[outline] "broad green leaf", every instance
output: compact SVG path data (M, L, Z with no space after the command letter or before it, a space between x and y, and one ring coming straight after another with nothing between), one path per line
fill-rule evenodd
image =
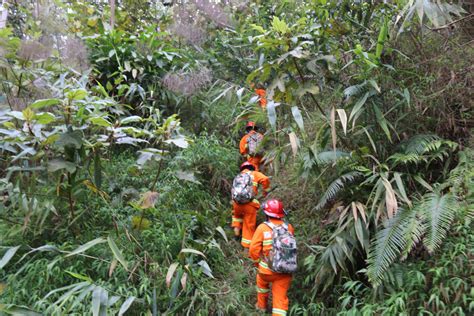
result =
M289 31L289 27L288 26L285 22L281 20L276 16L274 16L272 23L272 28L277 32L283 35L287 33Z
M71 146L77 149L80 149L82 145L83 140L83 135L81 131L79 130L75 130L73 131L68 131L64 133L60 134L59 138L56 142L56 145L62 147L66 147Z
M296 96L301 97L308 93L315 95L319 93L320 91L320 89L318 85L314 84L307 84L300 86L296 91Z
M66 169L67 172L74 173L76 170L76 165L73 163L68 161L57 159L55 159L50 161L49 160L47 168L49 172L55 172L59 170Z
M71 100L83 100L87 95L87 91L83 89L76 89L78 90L73 90L66 93L66 97Z
M99 237L84 244L80 246L73 251L67 254L66 257L67 257L79 254L86 251L92 247L98 244L100 244L106 242L106 240L100 237Z
M193 172L177 170L176 172L176 176L178 179L188 181L197 184L201 184L196 178Z
M6 115L13 117L19 120L25 120L25 118L22 112L18 111L9 111Z
M104 127L109 127L113 125L103 117L93 117L95 118L90 118L90 120L92 124Z
M251 28L263 34L264 32L265 34L265 31L262 26L261 26L254 24L250 24Z
M142 117L138 116L128 116L128 117L121 119L120 122L121 125L126 124L138 122L140 122L144 119Z
M128 271L128 263L125 259L122 253L118 248L116 244L110 236L109 235L107 239L110 249L111 249L113 253L115 258L120 262L125 269L126 270Z
M7 250L4 255L0 261L0 269L4 269L3 268L12 258L20 247L21 246L15 246L17 247L12 247Z
M202 256L206 258L206 256L200 251L194 249L188 248L184 248L182 249L181 249L180 253L189 253L196 254Z
M172 143L177 146L181 148L187 148L189 146L189 142L185 139L187 138L180 136L182 137L177 138L169 139L164 142L168 143Z
M304 131L304 123L303 118L299 109L297 106L294 106L291 108L292 114L299 128L303 131Z
M54 115L51 113L46 112L44 113L39 113L35 115L34 119L40 124L46 125L55 121L56 119L55 115Z
M53 106L59 104L60 104L61 101L59 99L53 98L51 99L45 99L37 100L30 105L30 107L34 109L38 109L49 106Z
M133 296L131 296L127 298L120 308L118 315L119 316L121 316L125 314L125 313L130 307L136 298Z

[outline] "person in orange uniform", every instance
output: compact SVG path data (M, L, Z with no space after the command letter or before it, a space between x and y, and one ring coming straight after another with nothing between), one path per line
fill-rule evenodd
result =
M241 245L245 248L249 248L254 233L256 228L256 219L257 211L260 207L260 203L257 199L253 199L251 202L244 204L240 204L233 201L232 223L231 225L234 229L234 235L237 237L241 236ZM270 181L268 177L261 173L255 170L254 165L248 162L244 162L240 167L241 173L250 173L253 181L253 190L256 197L258 193L258 185L261 185L263 189L263 196L266 197L270 187Z
M257 84L257 89L256 87L255 92L259 97L259 103L263 110L264 108L265 110L267 103L266 95L266 91L263 86L264 85L259 84Z
M262 311L266 310L267 306L270 289L269 285L272 284L272 290L273 302L272 315L286 315L288 310L289 304L287 293L291 284L292 274L278 273L270 270L266 262L266 258L272 248L272 229L263 222L257 228L252 239L249 252L250 257L258 267L258 271L256 279L257 287L257 301L256 308ZM271 199L264 204L262 209L267 218L266 220L276 225L280 225L284 223L282 219L285 215L282 202L275 199ZM294 229L290 223L287 230L294 235Z
M259 171L260 164L262 163L263 157L260 155L251 155L249 154L248 143L248 139L251 135L256 133L261 135L262 139L263 138L262 134L257 132L256 130L256 126L255 122L251 121L249 121L246 125L246 135L243 136L240 142L239 146L240 154L246 158L248 162L249 162L254 165L256 171Z

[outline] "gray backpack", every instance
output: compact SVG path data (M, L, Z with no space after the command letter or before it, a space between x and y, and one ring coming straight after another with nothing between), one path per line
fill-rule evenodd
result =
M288 225L285 223L281 225L276 225L268 221L264 223L272 229L272 248L267 258L267 264L272 271L279 273L294 273L297 269L297 249L296 240L293 234L290 233L288 229Z
M235 202L239 204L243 204L248 203L252 201L254 197L253 181L252 177L250 173L240 173L234 178L233 182L232 191L231 189L232 198Z
M263 140L263 135L259 133L253 133L252 135L251 133L247 139L248 150L248 154L252 156L259 155L261 155L261 144Z

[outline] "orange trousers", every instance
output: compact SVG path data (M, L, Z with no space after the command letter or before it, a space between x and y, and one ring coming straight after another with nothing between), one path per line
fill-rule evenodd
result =
M256 220L257 212L261 204L255 201L244 204L239 204L233 201L232 223L231 226L233 227L237 227L242 229L242 236L241 245L245 248L249 248L254 233L256 229Z
M265 274L257 273L256 281L257 283L257 307L261 309L266 309L270 290L270 283L272 283L272 297L273 295L272 314L274 316L278 315L281 316L285 316L287 313L289 305L289 301L287 296L287 292L290 286L292 278L292 274L283 274L279 273L271 274Z

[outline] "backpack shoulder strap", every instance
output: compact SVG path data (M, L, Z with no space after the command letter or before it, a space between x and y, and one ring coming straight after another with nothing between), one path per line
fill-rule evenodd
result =
M265 221L264 224L265 224L270 228L273 230L273 229L277 226L269 221Z

